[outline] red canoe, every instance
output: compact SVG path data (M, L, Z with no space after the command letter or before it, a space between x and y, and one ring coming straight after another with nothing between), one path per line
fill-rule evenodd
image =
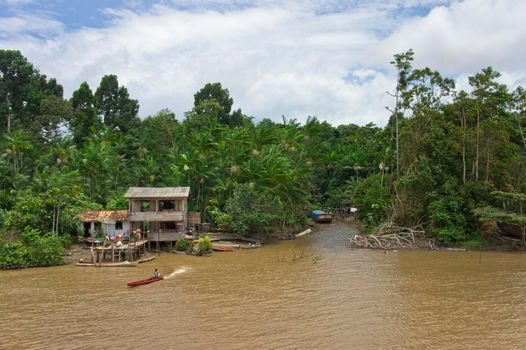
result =
M134 287L137 286L151 283L162 280L163 278L163 276L159 276L161 277L153 277L143 280L133 282L129 282L126 284L130 287Z
M217 251L228 251L230 252L235 251L235 248L229 246L219 245L212 245L212 250Z

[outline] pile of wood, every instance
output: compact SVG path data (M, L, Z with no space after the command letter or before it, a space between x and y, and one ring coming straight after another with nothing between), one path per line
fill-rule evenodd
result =
M424 230L420 227L411 228L399 226L392 223L387 223L380 226L374 234L370 235L356 235L350 238L351 247L388 250L395 249L402 249L421 248L436 249L436 245L434 239L428 238L426 235Z

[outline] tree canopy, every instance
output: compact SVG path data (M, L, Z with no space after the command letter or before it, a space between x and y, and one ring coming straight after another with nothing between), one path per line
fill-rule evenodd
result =
M500 81L500 73L489 66L469 77L470 90L458 90L451 79L427 67L413 67L413 50L394 55L393 65L397 72L391 116L385 127L352 124L335 126L309 115L304 124L284 117L280 124L267 119L257 121L232 108L234 100L220 82L208 83L194 94L194 107L181 117L166 109L143 119L138 118L139 104L113 74L103 76L94 93L86 82L81 82L70 98L65 100L60 83L42 74L18 51L0 50L0 115L0 231L5 232L22 232L28 227L37 227L42 233L65 234L76 231L75 214L84 209L123 207L122 195L129 186L191 186L190 209L202 212L202 217L216 225L229 225L241 235L277 231L286 235L304 226L309 209L357 206L359 218L370 228L389 220L401 225L420 225L443 242L454 243L478 232L479 219L490 215L476 208L498 208L498 202L522 202L526 188L526 143L524 133L526 122L526 94L520 86L513 91ZM512 204L493 215L514 222L521 213L505 216ZM247 208L269 215L253 217Z

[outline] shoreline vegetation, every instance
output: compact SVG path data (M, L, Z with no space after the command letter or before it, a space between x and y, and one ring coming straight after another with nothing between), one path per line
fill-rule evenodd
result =
M504 85L500 72L488 66L469 77L466 90L457 88L454 81L427 67L413 67L414 52L410 50L395 55L391 64L396 75L391 92L390 115L384 127L373 125L333 125L309 115L304 122L282 116L281 123L266 118L258 120L232 108L234 101L229 91L218 82L208 83L194 94L194 106L182 117L166 109L142 119L138 116L139 104L113 74L103 75L98 86L92 88L83 81L68 99L57 79L42 74L20 51L0 49L0 269L64 264L64 249L83 238L77 215L85 210L120 210L128 207L124 194L128 187L164 187L187 186L191 188L188 210L199 212L203 221L241 237L266 237L274 234L289 239L306 227L311 209L333 209L341 213L351 206L357 208L356 218L362 226L362 246L389 247L427 240L429 245L476 248L493 245L521 249L526 245L526 119L526 89ZM512 228L517 238L504 238L494 227L496 222ZM403 230L382 235L387 222Z

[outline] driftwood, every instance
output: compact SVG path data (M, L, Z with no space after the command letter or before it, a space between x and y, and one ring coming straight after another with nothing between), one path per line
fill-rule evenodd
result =
M311 229L307 229L295 235L294 238L297 238L311 233L312 231Z
M424 230L420 227L411 228L399 226L392 223L387 223L378 227L375 233L370 235L356 235L350 238L351 247L388 250L404 248L421 248L436 249L436 245L434 240L427 237Z

